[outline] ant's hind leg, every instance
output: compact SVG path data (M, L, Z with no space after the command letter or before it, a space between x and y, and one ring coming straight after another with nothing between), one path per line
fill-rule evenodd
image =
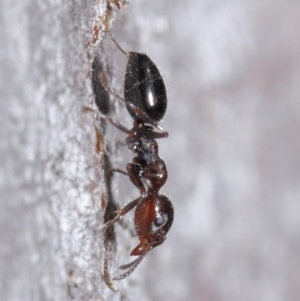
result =
M115 218L107 222L102 226L102 230L104 231L110 226L117 221L123 216L136 206L141 200L143 198L139 197L118 210L117 209L117 214Z
M117 140L116 141L116 146L118 146L119 148L119 146L123 147L123 146L127 147L127 144L119 139Z
M128 135L130 135L132 132L133 131L129 129L124 126L118 122L111 118L106 116L101 116L100 118L106 119L108 121L114 126L120 130Z
M112 174L115 172L121 173L122 174L128 176L128 173L125 171L118 168L111 168L110 171L111 175Z
M117 43L112 34L110 30L109 32L111 39L120 51L127 57L129 57L129 53L127 52Z
M104 73L102 70L99 75L102 87L109 93L112 95L116 98L123 103L126 102L125 99L120 96L112 90L110 88L108 84L107 85L107 81Z

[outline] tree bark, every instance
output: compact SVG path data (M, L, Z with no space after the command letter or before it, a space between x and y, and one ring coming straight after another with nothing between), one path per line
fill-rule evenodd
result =
M103 222L103 210L101 206L101 198L105 188L101 186L103 180L99 157L96 153L96 136L94 112L84 109L88 107L95 108L91 84L90 56L88 56L89 28L92 18L98 18L98 24L103 26L106 10L106 1L28 1L17 3L6 1L1 4L0 23L1 52L0 56L1 66L0 78L1 96L1 178L0 182L1 200L0 222L1 244L0 250L1 262L1 282L0 290L1 300L108 300L110 295L109 290L102 281L103 236L98 228ZM92 15L97 4L99 16Z
M300 194L299 91L299 4L294 1L220 1L202 0L174 1L148 0L132 1L127 11L122 12L127 1L83 0L37 0L13 1L3 0L0 6L0 104L1 108L0 131L0 298L5 301L64 300L170 300L174 301L193 300L225 301L256 300L272 301L281 300L293 301L299 299ZM117 143L118 139L124 140L124 136L98 116L109 115L130 128L132 121L128 113L99 83L103 71L110 88L120 94L127 59L104 34L111 28L115 38L124 49L147 53L155 62L164 76L169 99L167 112L163 125L171 136L159 141L160 156L164 159L169 172L168 181L161 191L169 196L175 207L174 223L164 244L154 249L131 276L114 284L110 278L121 273L118 267L131 261L129 253L137 245L131 213L123 217L125 230L118 224L107 233L102 233L101 225L113 215L116 207L124 205L138 196L138 191L126 177L107 173L111 166L123 169L132 158L131 152Z

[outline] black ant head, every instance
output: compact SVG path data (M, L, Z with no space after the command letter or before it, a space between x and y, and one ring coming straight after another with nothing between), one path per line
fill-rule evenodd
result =
M174 215L174 211L173 206L171 202L166 196L162 195L152 195L150 194L143 199L138 205L136 209L135 218L135 225L136 231L140 241L140 243L131 253L131 255L142 255L149 250L163 243L170 228L172 224Z

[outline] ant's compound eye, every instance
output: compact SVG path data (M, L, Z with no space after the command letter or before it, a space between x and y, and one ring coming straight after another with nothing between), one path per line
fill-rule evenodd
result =
M154 225L157 227L161 226L164 222L164 220L165 220L163 216L161 216L157 217L154 221Z

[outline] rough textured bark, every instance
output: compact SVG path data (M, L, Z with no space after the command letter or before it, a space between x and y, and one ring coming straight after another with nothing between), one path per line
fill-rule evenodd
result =
M93 102L87 48L87 16L91 3L83 1L28 1L19 2L5 1L1 3L1 57L1 169L1 212L0 216L1 238L0 254L1 258L1 300L66 300L71 299L98 300L105 290L101 278L102 237L98 232L99 225L103 222L100 204L101 189L99 183L101 179L97 175L98 162L95 151L96 138L93 114L84 110L84 106L91 106Z
M105 0L10 1L3 0L0 11L0 104L1 108L0 131L0 240L0 300L192 300L242 300L287 301L298 300L299 292L300 199L299 86L299 4L294 1L252 1L170 0L132 1L126 12L117 12L116 21ZM168 86L169 107L163 124L171 136L159 142L160 154L167 164L170 178L162 191L169 195L175 207L175 220L166 242L149 254L141 266L129 278L117 283L119 291L114 293L105 284L102 277L105 260L112 275L119 274L118 265L128 263L130 250L136 245L131 216L123 218L128 229L115 225L116 241L106 248L100 230L109 196L106 192L103 169L106 163L96 152L96 146L108 148L113 165L122 168L131 157L130 152L114 142L125 137L107 125L104 145L95 128L95 123L101 130L103 123L95 122L96 113L86 108L96 109L89 55L94 53L100 68L104 69L110 85L120 94L126 59L107 38L102 44L103 28L111 26L117 40L124 48L147 53L158 65ZM138 195L138 191L123 176L113 176L112 197L120 206ZM111 112L117 120L130 126L131 120L128 113L110 96ZM99 31L99 44L95 39L95 31ZM94 50L88 46L93 40L96 44Z

